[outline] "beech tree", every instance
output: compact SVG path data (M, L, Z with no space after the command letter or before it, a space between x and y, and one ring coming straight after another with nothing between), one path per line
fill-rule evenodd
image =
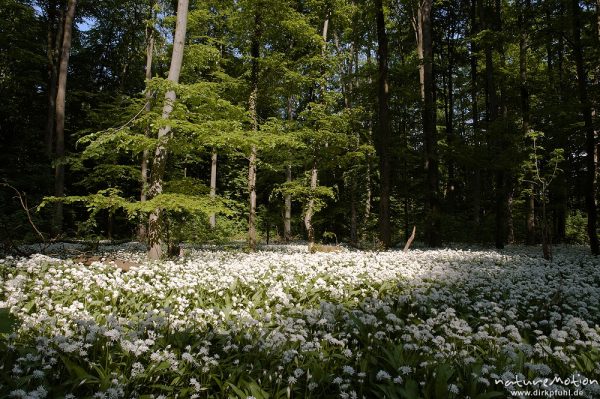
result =
M170 68L167 80L175 84L178 83L183 60L188 12L188 0L178 0L177 9L177 17ZM166 166L167 150L166 142L169 138L169 134L171 130L171 126L167 124L158 131L158 143L153 159L150 183L148 191L148 196L153 197L163 192L163 178ZM148 225L148 240L149 250L148 254L151 259L158 259L162 257L163 251L164 240L161 222L161 210L157 209L150 215ZM165 93L165 101L162 112L162 119L168 119L173 109L176 98L175 90L171 89Z
M54 195L61 198L64 194L65 182L65 111L68 69L72 38L72 32L75 15L77 0L69 0L64 20L64 26L62 30L62 42L58 72L56 91L55 131L56 138L55 161L55 186ZM57 232L61 232L63 228L63 206L61 202L55 203L54 218L54 225ZM52 96L52 87L49 95Z

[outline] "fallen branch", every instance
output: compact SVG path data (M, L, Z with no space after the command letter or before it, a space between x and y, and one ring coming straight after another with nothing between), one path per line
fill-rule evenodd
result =
M409 249L415 237L416 231L416 226L413 226L412 234L411 235L408 239L405 245L403 252L408 252Z

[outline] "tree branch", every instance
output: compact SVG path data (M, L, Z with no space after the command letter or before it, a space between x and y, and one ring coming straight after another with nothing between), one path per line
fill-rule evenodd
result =
M42 232L39 230L33 221L31 215L30 210L27 205L27 201L18 189L11 185L3 182L0 185L7 187L13 190L17 194L19 201L27 216L30 224L35 231L42 240L44 242L46 242L46 239Z

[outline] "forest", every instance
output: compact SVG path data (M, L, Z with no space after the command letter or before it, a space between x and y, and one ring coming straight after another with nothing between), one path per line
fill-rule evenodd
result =
M304 1L191 1L178 43L175 31L177 2L141 1L3 1L1 90L6 104L0 112L0 138L2 146L2 241L5 245L40 240L14 190L25 196L33 221L46 240L67 239L153 240L166 246L186 242L246 241L251 248L268 241L346 242L355 246L388 248L404 243L416 225L417 240L432 248L453 242L493 244L498 248L514 243L538 244L542 242L587 244L598 255L597 183L600 22L599 5L576 1L512 2L474 0L433 2L316 0Z
M483 399L517 397L600 397L600 254L598 218L600 135L600 0L0 0L0 223L0 398L318 398Z

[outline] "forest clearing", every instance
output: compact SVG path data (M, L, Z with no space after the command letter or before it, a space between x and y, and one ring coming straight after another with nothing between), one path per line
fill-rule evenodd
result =
M0 305L18 318L13 334L0 342L3 355L0 397L181 398L185 397L246 398L504 398L519 387L510 381L563 378L542 388L550 392L581 391L580 398L600 397L600 271L597 260L581 247L558 247L552 262L542 259L539 251L517 247L497 251L459 249L368 252L344 249L336 253L308 253L305 246L267 246L252 254L224 248L186 249L184 256L170 261L148 261L140 249L127 245L103 256L129 260L139 264L125 272L104 260L87 265L36 254L28 258L4 258L0 264L0 288L7 295ZM582 382L576 385L563 380L574 377Z

